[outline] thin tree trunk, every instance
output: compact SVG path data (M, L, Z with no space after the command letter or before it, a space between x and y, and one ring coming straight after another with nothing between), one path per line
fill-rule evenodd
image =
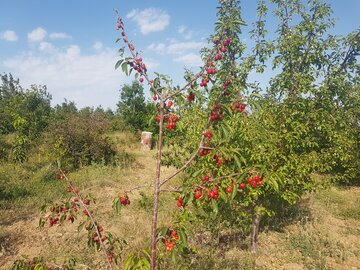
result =
M157 239L156 234L158 218L158 209L159 203L160 187L161 165L161 159L163 139L163 130L164 110L165 104L163 100L160 101L160 114L159 131L158 148L157 152L156 175L154 182L153 207L152 223L151 230L151 243L150 270L156 270L156 261L157 249L156 251Z
M256 252L257 248L258 237L259 231L259 227L261 215L261 211L259 207L258 207L255 214L253 218L252 228L251 237L251 250L254 254Z

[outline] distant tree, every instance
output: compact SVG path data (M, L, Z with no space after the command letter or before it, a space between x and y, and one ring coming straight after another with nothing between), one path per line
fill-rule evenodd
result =
M12 97L20 92L22 92L22 88L19 83L19 79L17 79L15 80L12 75L13 74L2 74L4 75L0 75L1 79L0 92L0 104L5 101L10 99Z
M130 85L124 85L121 90L120 98L121 98L117 105L117 111L119 115L123 118L128 125L137 130L142 130L147 127L148 122L149 118L149 114L153 107L145 102L144 90L142 85L139 82L135 81Z
M46 86L40 86L32 85L30 89L20 92L12 97L8 102L6 107L4 109L5 113L11 116L12 124L15 131L20 134L26 136L30 139L37 138L47 125L50 115L52 109L50 104L51 100L51 95L47 91Z
M2 74L4 75L0 75L1 80L0 89L0 134L9 133L14 131L14 129L11 122L11 117L8 112L5 111L11 99L23 91L19 83L19 79L15 80L11 74Z
M58 103L55 107L55 114L60 115L58 114L69 113L77 113L78 111L77 107L76 106L75 102L71 101L69 101L66 99L59 105Z

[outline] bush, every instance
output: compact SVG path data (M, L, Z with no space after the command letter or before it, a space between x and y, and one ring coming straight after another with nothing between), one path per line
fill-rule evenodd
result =
M105 165L114 164L116 152L106 136L102 135L109 129L109 123L106 118L96 114L84 114L86 115L70 114L66 113L59 117L49 126L46 137L46 141L51 147L50 154L53 160L56 160L60 162L61 166L73 169L77 169L83 166L89 165L93 163L100 163Z

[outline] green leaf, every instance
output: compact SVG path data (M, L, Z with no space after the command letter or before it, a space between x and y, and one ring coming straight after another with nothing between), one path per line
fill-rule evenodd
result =
M113 205L114 210L118 216L120 213L121 205L119 199L116 199L116 200Z
M251 96L252 97L262 98L262 95L258 93L252 93Z
M176 259L175 252L172 251L171 254L171 259L174 264L176 264Z
M178 231L180 239L180 240L183 244L187 245L187 236L184 229L182 228L181 227Z
M234 23L239 24L237 25L247 26L247 25L244 21L240 20L234 20Z
M125 60L121 59L117 61L115 65L115 70L119 68L119 67L123 62Z
M63 223L66 218L66 214L63 214L60 218L60 223Z
M148 270L146 269L150 269L150 261L149 263L148 259L144 258L142 259L143 267L146 267L141 269L143 269Z
M241 169L242 167L241 163L237 155L234 156L234 157L236 165L237 165L238 169Z
M192 175L193 178L197 177L203 170L204 169L200 169L200 170L194 172Z
M79 233L81 230L82 230L86 222L87 221L84 221L79 224L77 229Z
M122 63L121 68L122 66L122 71L128 76L129 75L128 72L128 64L129 63L126 62Z
M133 254L129 256L126 260L124 264L124 269L127 270L132 268L130 268L134 263L134 256L135 258L134 254Z
M231 196L231 202L236 196L238 191L238 187L236 183L235 184L232 191Z

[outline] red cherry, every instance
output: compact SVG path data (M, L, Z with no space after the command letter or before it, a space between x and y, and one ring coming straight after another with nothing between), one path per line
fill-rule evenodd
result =
M169 101L167 107L170 108L172 107L173 103L172 101Z
M183 206L181 201L178 201L177 204L178 207L182 207Z
M196 199L196 200L200 198L201 198L202 194L202 192L200 191L194 194L194 199Z
M82 202L86 205L90 205L90 200L88 199L86 199Z
M242 189L245 189L246 185L245 183L240 183L239 187Z
M145 79L141 77L139 80L140 83L143 83L144 80Z
M155 96L157 95L153 96L153 100L156 101L157 101L157 96Z
M127 195L123 195L125 196L120 197L120 199L119 199L121 204L125 206L130 204L130 201Z
M227 193L231 193L233 189L231 188L233 187L227 187L226 190Z

